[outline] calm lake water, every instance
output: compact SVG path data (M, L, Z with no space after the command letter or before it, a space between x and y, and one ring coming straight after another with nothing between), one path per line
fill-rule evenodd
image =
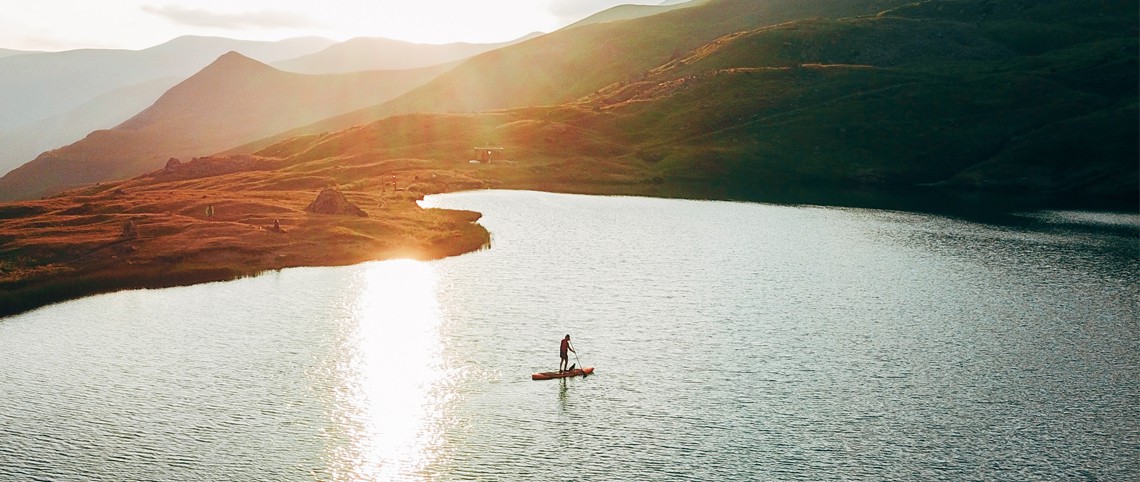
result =
M494 239L489 250L435 262L398 260L345 267L291 269L231 282L91 297L0 320L0 480L972 480L1136 480L1140 475L1140 241L1137 216L1076 212L1028 213L1014 226L987 225L936 216L860 209L487 191L431 197L426 204L479 210ZM557 369L557 341L571 333L581 364L597 368L591 378L531 382L530 373Z

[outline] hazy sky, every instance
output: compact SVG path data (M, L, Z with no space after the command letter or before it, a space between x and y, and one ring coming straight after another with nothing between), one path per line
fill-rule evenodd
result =
M205 35L257 40L272 40L309 35L341 40L356 37L382 37L423 43L470 42L495 42L513 39L535 31L551 31L603 9L620 4L661 4L660 0L274 0L0 0L0 48L27 50L62 50L78 48L146 48L182 35Z

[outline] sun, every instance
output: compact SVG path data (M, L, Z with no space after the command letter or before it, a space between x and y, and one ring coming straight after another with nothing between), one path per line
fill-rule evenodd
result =
M482 0L478 2L461 2L434 0L423 0L415 2L386 2L366 1L338 2L336 10L328 10L327 24L334 27L328 33L343 40L354 37L382 37L418 43L438 44L455 42L492 43L512 40L536 31L554 30L557 19L543 8L545 2L512 0Z

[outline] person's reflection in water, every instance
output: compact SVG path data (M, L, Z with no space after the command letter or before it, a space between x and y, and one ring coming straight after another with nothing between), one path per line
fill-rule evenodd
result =
M568 395L567 382L565 378L559 380L560 385L559 390L559 398L560 406L563 411L566 411L568 407Z

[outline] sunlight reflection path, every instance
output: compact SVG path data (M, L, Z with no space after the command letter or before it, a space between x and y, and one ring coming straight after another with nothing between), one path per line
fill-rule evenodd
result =
M450 394L444 385L446 381L441 334L441 315L436 293L437 276L431 264L409 260L396 260L370 264L364 273L351 310L351 335L345 347L350 352L339 370L344 384L340 404L347 420L348 453L342 454L340 468L335 474L335 479L374 480L415 479L437 456L442 447L446 419L444 410Z

